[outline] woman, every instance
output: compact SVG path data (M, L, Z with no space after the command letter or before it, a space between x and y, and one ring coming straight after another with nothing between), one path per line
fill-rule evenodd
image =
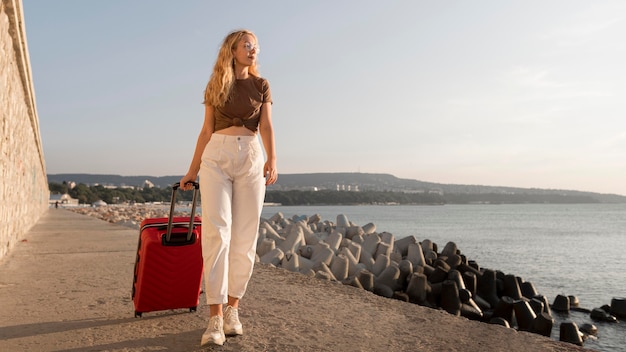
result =
M180 182L184 191L192 188L189 182L195 181L199 173L200 190L202 197L202 242L206 299L210 309L210 317L208 327L201 340L201 346L210 343L221 345L225 342L225 335L241 335L243 331L238 315L239 302L246 290L254 265L259 222L265 194L265 186L275 183L277 179L275 144L271 115L272 100L268 81L260 77L256 65L259 48L256 36L246 29L228 33L222 45L204 95L205 117L189 170ZM260 133L267 158L265 162L256 132ZM222 310L226 302L226 310Z

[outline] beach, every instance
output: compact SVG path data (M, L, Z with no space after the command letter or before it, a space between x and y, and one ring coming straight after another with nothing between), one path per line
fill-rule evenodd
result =
M0 349L11 351L92 351L145 351L154 349L177 351L453 351L587 351L582 347L526 332L470 320L443 311L383 297L358 288L315 278L257 263L246 296L242 302L240 314L245 330L243 336L228 339L225 346L200 348L199 339L208 321L208 309L201 294L199 310L193 314L183 310L146 313L142 318L134 318L130 291L138 231L131 226L126 214L146 214L138 207L112 207L108 209L84 208L85 216L62 209L51 209L12 254L1 263L2 280L0 284L3 310L0 340ZM123 226L99 219L116 211ZM71 242L61 246L60 238Z

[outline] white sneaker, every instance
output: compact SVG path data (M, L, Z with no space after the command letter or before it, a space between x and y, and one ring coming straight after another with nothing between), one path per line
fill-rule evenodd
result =
M209 321L208 327L202 336L201 341L201 346L211 343L217 345L223 345L225 341L225 336L223 327L224 325L223 317L215 315L211 317Z
M243 333L242 325L238 317L238 309L236 309L231 306L227 306L224 313L224 331L225 335L233 336L234 335L242 335Z

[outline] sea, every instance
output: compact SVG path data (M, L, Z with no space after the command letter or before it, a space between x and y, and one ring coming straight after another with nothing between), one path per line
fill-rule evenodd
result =
M511 205L474 204L470 205L409 206L405 205L315 206L265 206L261 216L268 219L280 211L286 218L319 214L323 220L336 221L338 215L344 215L355 225L375 224L377 232L390 232L398 239L408 236L415 236L418 241L428 239L436 243L441 250L449 240L455 242L460 250L468 259L475 260L481 268L487 268L518 276L534 285L537 291L552 303L557 295L577 296L581 308L592 309L611 304L612 298L626 298L626 204L521 204ZM561 322L573 320L579 327L585 323L594 324L598 329L597 338L589 337L584 344L585 348L598 351L626 351L626 321L615 323L592 321L588 313L572 311L567 315L553 312L555 322L551 338L559 341L559 327Z

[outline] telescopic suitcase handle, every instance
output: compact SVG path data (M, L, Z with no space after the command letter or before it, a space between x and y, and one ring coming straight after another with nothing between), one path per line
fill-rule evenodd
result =
M170 211L168 219L168 223L166 237L166 241L169 242L170 240L172 227L173 217L175 206L175 199L177 190L180 188L180 182L176 182L178 183L173 184L172 189L171 204ZM192 238L194 220L196 208L196 202L197 196L199 189L199 182L188 182L194 186L194 190L192 202L192 208L191 210L189 227L187 237L187 242Z

